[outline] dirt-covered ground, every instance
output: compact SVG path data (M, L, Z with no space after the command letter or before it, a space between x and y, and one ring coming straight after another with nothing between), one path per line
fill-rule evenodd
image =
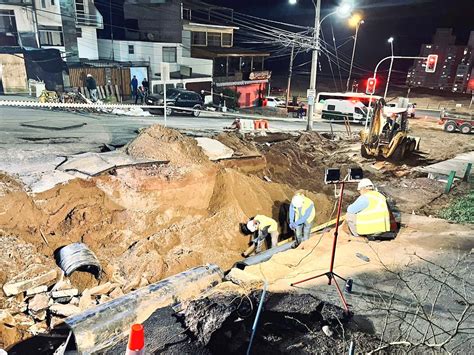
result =
M289 202L296 189L304 189L316 205L316 223L322 223L334 216L334 189L323 182L325 167L341 167L362 166L368 176L393 198L403 212L430 215L453 199L442 195L443 186L413 171L411 166L453 157L458 153L474 149L472 136L448 135L437 127L426 127L421 120L411 125L415 135L422 135L422 148L426 154L408 162L378 168L375 161L362 159L359 154L359 144L356 139L342 136L334 141L315 133L296 135L270 134L264 137L242 137L233 133L224 133L214 137L234 150L235 159L211 163L193 139L173 130L155 126L146 129L123 150L136 157L171 161L166 165L122 168L105 175L84 180L77 179L38 194L28 194L14 177L0 174L0 286L34 277L38 265L61 273L53 258L54 250L74 242L83 242L95 253L103 268L102 278L98 281L88 273L76 272L67 280L67 289L78 289L78 295L62 301L69 305L73 304L78 312L197 265L214 262L226 271L240 258L248 243L248 238L240 234L238 224L256 214L266 214L278 219L281 205ZM33 311L30 306L34 297L22 294L7 297L0 294L0 309L5 310L0 319L0 337L0 347L5 347L21 339L46 330L63 315ZM105 293L83 301L87 290L107 283L111 285ZM355 189L347 189L345 205L356 197ZM58 283L48 281L48 292ZM439 147L449 137L452 143Z

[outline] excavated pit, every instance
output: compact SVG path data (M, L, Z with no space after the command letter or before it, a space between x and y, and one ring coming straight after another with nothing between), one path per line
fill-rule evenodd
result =
M154 126L140 132L139 136L123 148L131 155L136 157L171 161L168 165L118 168L111 174L105 174L85 180L76 179L34 195L28 194L17 180L5 174L0 175L0 236L11 249L1 248L0 269L0 285L4 284L34 264L41 264L58 271L53 255L55 250L71 243L80 242L86 244L97 257L103 270L102 279L96 280L90 273L74 272L67 280L81 292L109 281L116 287L116 294L126 293L198 265L215 262L225 271L241 259L241 253L247 248L249 240L239 232L239 223L256 214L266 214L278 220L281 213L280 205L288 204L296 189L303 186L291 184L292 168L285 165L286 175L277 182L263 177L268 173L268 157L258 144L229 135L220 136L235 152L236 159L226 164L221 162L213 163L208 160L194 139L160 126ZM315 188L307 193L316 203L316 222L324 222L329 218L333 207L333 200ZM31 317L28 312L17 311L32 298L13 300L0 295L0 308L12 311L15 317ZM0 339L0 345L5 347L18 340L29 336L29 326L18 326L19 334L5 340ZM245 160L246 155L257 159ZM28 274L24 278L36 276Z

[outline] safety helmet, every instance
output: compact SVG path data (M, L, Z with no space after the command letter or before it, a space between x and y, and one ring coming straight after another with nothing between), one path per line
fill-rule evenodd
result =
M296 194L292 199L291 203L292 203L293 206L297 208L301 208L303 205L303 203L304 199L302 194Z
M88 75L87 73L87 77L91 77L93 76L89 73Z
M255 232L257 227L256 226L254 220L249 220L247 223L247 228L251 233Z
M368 189L374 189L374 185L370 179L364 178L363 180L362 178L358 184L357 190Z

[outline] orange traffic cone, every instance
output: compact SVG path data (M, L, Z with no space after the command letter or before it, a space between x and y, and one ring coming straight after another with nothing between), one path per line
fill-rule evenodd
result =
M145 354L144 347L144 330L143 325L139 324L133 324L131 328L131 329L128 346L127 348L126 355L141 355Z

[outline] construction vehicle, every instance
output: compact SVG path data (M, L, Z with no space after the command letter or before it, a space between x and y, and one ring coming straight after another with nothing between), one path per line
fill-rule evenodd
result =
M408 136L408 112L407 108L397 108L385 107L385 101L379 98L375 103L372 119L370 121L370 126L366 129L361 131L361 155L365 158L374 157L384 159L390 159L396 161L402 160L406 156L419 148L420 138ZM385 115L389 116L386 120Z

